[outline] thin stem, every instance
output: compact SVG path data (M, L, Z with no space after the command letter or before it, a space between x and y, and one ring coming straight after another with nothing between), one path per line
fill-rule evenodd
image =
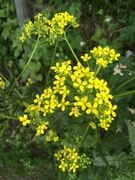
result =
M0 76L9 84L11 83L6 79L4 75L0 73Z
M7 82L9 86L10 82L4 77L6 76L3 76L0 72L0 76L6 81L6 84ZM14 91L15 90L22 99L23 97L15 87Z
M0 133L0 138L1 138L5 130L8 125L9 124L5 123L3 128Z
M89 126L90 128L89 123L87 127L85 130L80 142L79 143L77 147L77 151L78 150L81 144L84 139L86 134L87 134L89 128Z
M130 79L119 86L116 90L118 90L127 84L135 79L135 77L134 77Z
M101 69L101 66L98 66L98 68L95 73L95 76L97 76L97 75Z
M134 93L135 93L135 90L131 90L133 91L128 91L120 94L114 95L112 96L115 98L127 95Z
M0 116L0 118L7 119L11 119L18 120L18 118L9 116L2 115L4 116Z
M20 93L15 87L14 89L16 92L20 97L20 98L24 98L23 97Z
M53 56L51 60L50 66L48 72L46 79L45 88L47 87L48 81L50 74L51 67L53 63L56 52L58 44L58 42L57 40L55 46Z
M80 63L80 62L72 48L68 40L65 32L64 33L64 38L63 38L66 42L73 55L76 60L76 61Z
M18 76L14 81L13 84L12 84L10 89L7 95L8 96L9 96L11 92L14 87L14 86L16 83L20 78L27 68L31 60L32 59L35 52L39 44L38 45L39 41L39 36L38 36L35 46L30 56L30 57L27 62L25 66L21 72Z

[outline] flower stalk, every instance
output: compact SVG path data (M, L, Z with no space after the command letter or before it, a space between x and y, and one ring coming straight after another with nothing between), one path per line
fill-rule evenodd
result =
M18 76L14 81L11 86L9 91L7 95L7 98L9 96L16 83L21 77L27 68L32 59L37 48L39 44L39 36L38 36L35 46L30 56L30 57L27 62L25 66L21 72Z

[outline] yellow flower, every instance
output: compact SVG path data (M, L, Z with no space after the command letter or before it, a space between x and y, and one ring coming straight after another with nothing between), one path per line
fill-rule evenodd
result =
M68 167L68 164L66 163L62 160L60 165L59 166L60 169L64 172L65 172L67 167Z
M90 114L92 111L92 104L89 102L87 102L86 105L87 109L86 110L86 114Z
M72 111L69 113L69 116L75 115L73 116L77 117L81 115L81 113L79 111L78 107L74 107L70 110Z
M76 80L77 81L73 82L73 86L80 90L82 93L85 89L86 84L87 86L87 81L84 80L83 82L80 78L76 78Z
M65 111L65 107L71 103L69 101L65 101L65 98L62 98L61 102L58 104L58 107L61 107L61 110L64 111Z
M24 33L23 32L19 39L23 42L22 43L24 42L26 38Z
M71 60L66 61L62 62L61 67L59 69L59 73L63 73L65 75L69 75L71 72L72 68L70 64L71 64Z
M90 122L89 125L93 128L91 129L96 129L96 124L94 122Z
M23 118L22 116L18 119L22 122L23 126L27 126L25 125L30 124L30 120L28 119L26 118L28 118L27 115L28 114L24 114Z
M28 78L27 83L26 81L26 85L27 87L31 85L33 82L31 78Z
M38 96L40 95L36 94L36 99L34 99L34 103L38 103L38 106L40 106L43 100L43 96Z
M61 86L63 86L65 81L65 77L64 76L62 77L58 76L60 75L55 75L55 79L56 79L54 82L55 85L57 85L57 84Z
M74 103L74 106L80 106L83 112L84 111L85 111L87 106L88 98L88 96L83 96L85 97L80 98L77 96L74 97L74 98L77 102Z
M44 130L48 128L47 125L50 123L48 122L44 122L44 123L40 125L37 127L37 131L36 136L38 136L42 134L44 134Z
M5 88L5 83L1 77L0 78L0 88L3 89Z
M91 58L87 53L83 56L81 56L81 59L86 62L90 60Z
M72 169L73 173L75 173L77 168L80 168L78 167L80 166L75 163L74 163L70 166L70 170L69 168L70 172Z
M33 27L34 29L34 23L33 25L32 21L29 21L24 27L26 34L29 38L31 38ZM24 36L24 35L22 35L23 37L20 39L23 40Z
M54 155L56 158L58 162L61 158L62 156L62 155L60 151L57 151L59 152Z
M7 65L8 65L11 69L13 65L13 61L11 60L9 60Z
M53 138L53 141L56 142L59 140L59 137L57 136Z
M64 99L70 92L69 88L68 90L65 84L63 87L61 87L60 91L59 89L59 94L62 94Z
M56 65L51 67L52 70L54 70L54 72L58 73L60 68L60 63L58 62L57 61Z

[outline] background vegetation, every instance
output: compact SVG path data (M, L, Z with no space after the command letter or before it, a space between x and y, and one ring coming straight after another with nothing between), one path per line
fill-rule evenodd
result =
M134 52L135 42L135 5L134 0L124 1L120 0L110 1L104 0L100 2L97 0L93 1L77 0L48 0L40 0L32 1L28 1L29 11L29 19L33 20L33 16L41 11L47 18L51 18L56 12L68 12L76 17L80 27L69 34L68 38L75 52L79 56L98 45L111 47L121 54L119 61L121 65L120 71L114 69L116 64L111 65L102 75L108 83L117 99L118 110L117 111L118 116L108 132L102 132L98 145L94 145L95 151L93 163L87 170L87 173L80 176L80 180L90 179L93 180L122 180L135 179L135 103L135 97L134 92L135 88L135 56ZM24 106L23 102L31 103L37 93L41 93L46 84L46 77L50 64L50 60L53 55L53 46L43 45L35 54L33 59L25 72L17 84L15 91L11 92L10 99L8 94L14 80L24 67L26 63L34 44L22 44L19 39L22 29L20 29L14 3L12 0L4 1L0 0L0 45L0 76L6 81L6 88L3 90L0 89L0 172L0 178L5 180L18 179L63 179L62 175L59 175L58 170L55 164L52 155L53 148L45 142L43 137L38 138L34 138L35 131L31 128L23 127L17 119L24 110ZM58 47L55 62L67 58L72 59L72 56L64 42L61 42L60 46ZM29 77L34 81L30 86L26 86ZM51 84L52 80L50 76L49 83ZM123 97L118 95L123 93ZM133 93L128 93L132 91Z

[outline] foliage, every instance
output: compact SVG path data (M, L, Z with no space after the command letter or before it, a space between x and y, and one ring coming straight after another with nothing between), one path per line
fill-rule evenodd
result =
M135 78L134 70L135 66L134 59L134 39L135 27L134 20L135 14L133 1L125 1L117 0L112 2L108 1L86 1L82 0L68 1L61 0L57 1L51 0L48 2L44 0L37 0L33 3L33 8L40 8L35 10L36 14L34 19L27 20L23 30L19 29L14 7L13 1L1 1L0 19L1 25L0 30L1 34L0 71L0 141L1 145L0 150L1 157L0 168L0 177L7 179L17 179L21 178L28 179L44 179L44 177L51 179L78 179L83 180L88 179L95 180L116 179L118 180L135 179L135 131L134 127L135 123L134 117L135 109L135 88L134 84ZM20 40L24 41L22 44Z

